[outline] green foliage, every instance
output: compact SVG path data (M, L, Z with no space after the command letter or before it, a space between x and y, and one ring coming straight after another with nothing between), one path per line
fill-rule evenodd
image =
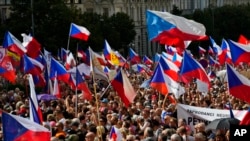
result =
M124 44L126 45L134 40L135 34L134 25L132 20L126 14L122 13L118 13L109 18L95 13L81 13L77 8L72 5L68 6L64 3L64 0L33 0L33 10L32 9L30 0L13 0L11 7L12 12L9 19L1 26L0 31L3 37L5 31L9 31L21 41L22 39L20 34L25 32L26 34L32 33L32 11L33 11L34 23L34 35L38 42L49 51L50 51L55 55L57 54L57 50L62 47L66 48L68 44L68 40L70 40L69 48L72 52L76 52L76 46L79 45L85 49L90 46L96 51L102 51L103 47L104 39L107 39L113 48L118 49L122 47L121 45ZM69 38L69 29L71 23L75 23L82 26L86 27L91 33L89 40L87 42L78 40L78 39Z
M175 15L181 15L183 11L179 9L176 5L173 5L173 10L171 10L171 13Z

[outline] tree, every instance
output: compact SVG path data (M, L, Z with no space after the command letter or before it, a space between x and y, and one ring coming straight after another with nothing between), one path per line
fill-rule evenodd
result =
M108 39L114 43L113 46L113 48L117 49L117 50L121 48L126 48L128 44L132 42L134 39L136 34L135 30L135 26L133 21L127 14L123 13L116 13L110 17L110 23L109 28L114 28L116 32L115 33L118 39L112 37L114 36L111 35L107 36L107 40ZM108 33L108 31L104 32L107 33ZM116 42L116 41L120 41L121 42Z
M40 0L34 0L33 5L33 10L31 8L30 0L13 0L11 4L11 8L12 12L9 19L5 22L6 29L12 33L18 38L22 37L18 35L22 33L32 33L32 21L31 16L33 11L34 23L34 35L37 40L41 43L41 45L54 54L57 53L57 49L61 47L67 47L67 41L69 34L70 22L75 21L80 13L73 7L67 7L63 0L52 0L48 1Z

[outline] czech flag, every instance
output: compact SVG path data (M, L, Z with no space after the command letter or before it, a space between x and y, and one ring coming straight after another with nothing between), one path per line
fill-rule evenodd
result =
M65 67L53 58L51 58L50 73L50 79L52 79L53 80L56 76L57 78L57 79L62 81L66 83L68 83L70 78L70 74L66 71Z
M199 62L197 61L192 57L185 51L183 56L183 60L182 65L180 69L180 75L184 83L188 83L192 81L194 77L195 78L196 78L208 84L209 85L210 85L210 81L208 76L206 72Z
M11 51L16 53L21 56L25 54L27 51L27 50L17 38L9 32L6 32L4 38L3 44L3 48L6 48Z
M230 49L231 53L232 61L234 64L238 64L242 62L249 63L250 61L250 47L247 45L238 43L231 40L228 40L228 42Z
M27 49L27 55L32 58L35 58L39 56L40 54L41 48L41 44L33 37L29 35L27 35L24 33L20 35L23 37L23 44L22 42L23 46Z
M143 63L147 65L152 65L153 63L154 62L150 59L145 55L144 55L143 59Z
M48 129L43 126L29 120L29 119L14 115L9 114L4 112L2 112L2 120L3 134L4 140L9 141L19 141L24 140L43 141L50 141L51 133Z
M174 15L168 12L164 12L158 11L147 10L146 15L147 19L147 27L149 34L149 39L152 41L160 41L162 44L173 45L180 47L184 49L185 47L184 41L191 40L200 40L207 39L205 26L199 23L192 20L186 19L186 18Z
M130 82L123 69L120 69L120 70L115 77L111 82L112 87L113 85L114 90L116 90L122 101L125 105L125 106L129 106L129 104L134 102L134 98L136 97L136 92L135 92L133 87Z
M73 23L71 23L70 31L69 35L70 37L86 41L88 40L90 33L88 29L82 26L77 25Z
M250 125L250 107L248 110L241 121L240 121L239 125Z
M249 91L250 91L250 80L246 77L242 75L229 65L227 63L227 73L228 83L229 93L233 96L249 103L250 101L250 97L248 93L245 93Z
M131 48L129 48L129 57L131 62L134 63L140 63L141 61L140 56Z
M139 64L135 65L137 66L137 72L142 73L142 72L146 72L144 68Z
M37 96L35 91L35 87L32 75L30 73L28 76L30 91L30 99L29 103L30 102L29 104L30 108L29 106L30 110L30 120L39 124L42 124L43 120L42 112L38 103Z
M23 55L23 65L24 73L26 74L31 73L29 74L37 75L41 74L44 68L43 64L42 64L38 61L34 59L27 56L28 55Z
M81 90L83 94L83 98L90 101L92 98L92 94L84 80L82 75L80 73L78 69L76 69L76 85L77 89Z
M214 40L210 35L210 41L213 47L214 51L215 52L217 57L220 64L223 65L225 64L226 56L226 52L224 52L221 48Z
M222 39L222 41L221 48L224 53L225 51L226 56L226 60L225 61L230 64L232 63L231 51L230 50L229 45L225 39Z
M161 57L159 61L159 63L160 63L165 74L172 78L173 80L177 81L179 80L179 76L178 71L179 73L179 68L172 62L162 57Z
M110 141L122 141L122 134L119 129L114 126L112 126L110 131L109 140Z
M164 95L166 95L170 92L169 91L166 80L165 81L165 76L163 75L165 75L161 66L161 65L158 64L155 70L150 82L150 86L155 89L159 92Z

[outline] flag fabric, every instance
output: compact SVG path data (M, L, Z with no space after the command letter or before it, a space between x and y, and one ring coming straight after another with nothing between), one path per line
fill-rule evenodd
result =
M106 39L104 45L104 50L103 51L105 59L110 61L112 64L113 65L119 65L119 59L117 55L115 53L111 48L108 42L107 41Z
M65 62L70 51L63 48L61 48L60 54L60 58L62 62Z
M122 141L122 134L120 130L114 126L112 126L110 131L109 140L110 141Z
M210 55L214 55L214 51L212 47L210 45L208 51L208 52Z
M104 68L104 71L107 75L110 71L110 70L106 65Z
M27 56L28 55L23 55L23 69L25 74L31 73L29 74L37 75L41 74L44 69L44 67L41 63L34 59Z
M51 58L50 73L50 79L52 79L53 80L56 76L57 78L57 79L62 81L66 83L70 82L69 81L70 75L66 70L65 67L56 60L53 58Z
M173 45L183 48L185 48L185 46L184 41L193 40L200 40L207 39L205 26L199 23L192 20L187 19L183 17L174 15L168 12L155 11L151 10L147 10L146 15L147 19L147 27L149 35L149 39L152 41L160 41L162 44Z
M129 58L131 63L140 63L141 59L139 55L131 48L129 48Z
M209 64L210 66L219 67L220 65L221 64L217 61L211 56L207 57L209 58Z
M76 61L71 51L67 56L66 59L65 65L65 69L68 70L74 66L76 65Z
M82 40L87 41L90 35L90 33L88 29L82 26L77 25L73 23L71 23L69 36L73 38L79 39Z
M76 69L76 88L82 91L83 99L89 100L89 102L92 98L92 94L87 85L82 77L83 77L80 73L78 69Z
M8 113L2 112L2 120L3 136L5 141L18 141L25 140L42 141L50 141L50 138L51 134L49 130L43 126L29 120L29 119L14 115L12 115Z
M32 75L33 77L34 82L35 86L44 88L46 85L46 81L42 73L37 75Z
M183 59L183 57L176 52L177 53L174 53L172 60L175 65L176 63L176 66L180 67Z
M129 106L129 104L134 102L134 98L136 97L136 92L135 92L133 87L130 82L123 69L120 69L120 70L115 77L111 82L111 84L118 94L120 96L121 100L125 105L125 106Z
M247 45L250 43L250 41L243 35L241 33L238 39L238 43L239 43Z
M55 77L54 81L53 90L52 94L58 98L59 98L63 97L61 96L60 87L58 83L58 81L56 77Z
M105 66L106 62L102 57L103 56L101 56L95 52L89 47L90 65L90 71L93 72L96 70L94 68L100 72L104 74L105 77L106 75L103 71L103 66Z
M204 82L210 85L210 81L208 76L206 72L199 62L197 61L192 57L185 51L183 57L183 59L179 74L180 74L181 77L183 82L185 83L189 83L190 82L195 78L199 79Z
M221 48L214 40L210 35L210 41L214 50L214 52L215 52L217 57L220 64L223 65L225 64L226 56L226 54Z
M79 45L77 48L77 57L81 58L83 62L86 62L87 60L87 55L84 51Z
M232 108L231 103L229 103L229 106L230 118L235 118Z
M153 61L145 55L144 54L143 60L142 60L144 64L148 65L152 65L153 63Z
M21 61L20 63L21 59L21 56L13 52L7 50L7 56L9 56L12 63L14 67L15 65L15 68L19 68L20 66Z
M248 110L246 113L243 118L240 122L239 125L250 125L250 106Z
M164 95L166 95L170 92L169 91L166 80L165 79L163 70L161 66L161 65L158 64L155 70L153 75L152 76L150 83L150 87L154 88L155 89L159 92Z
M172 79L172 76L169 75L169 72L167 75L164 71L163 67L160 62L156 67L155 71L158 71L156 72L158 73L154 72L154 74L152 76L150 84L151 87L159 91L161 94L166 95L169 93L173 93L174 95L178 95L177 94L180 89L180 85L177 81ZM157 78L160 77L162 78Z
M35 38L30 35L25 35L27 34L23 33L21 35L23 38L23 43L22 41L23 46L27 49L27 53L26 53L29 57L34 58L38 57L40 54L41 49L41 45Z
M206 52L207 51L203 48L199 46L199 53L201 54L205 54Z
M227 63L227 73L228 85L229 93L233 96L247 102L250 102L250 98L248 94L246 92L250 91L250 80L246 77L242 75L229 65Z
M142 72L146 72L144 68L139 64L136 64L137 68L137 72L142 73Z
M177 49L175 47L171 46L165 45L165 48L166 52L173 55L176 51L177 53Z
M12 83L15 83L16 81L16 72L11 62L11 60L9 56L5 56L1 62L0 63L0 75Z
M72 68L68 70L67 71L67 72L72 74L76 74L76 67L78 69L79 73L83 75L84 77L84 78L88 79L86 78L90 78L91 74L89 73L91 73L90 68L90 66L84 63L82 63L78 65L77 66Z
M43 120L43 117L42 112L38 103L37 96L35 91L35 87L32 75L30 74L28 74L29 85L30 89L30 101L29 106L30 110L29 108L30 112L30 120L39 124L42 124Z
M16 53L21 56L25 54L27 51L27 50L17 38L9 32L6 32L4 38L3 44L3 48L6 48L11 51Z
M159 63L160 63L165 74L172 78L173 80L177 81L179 80L179 76L178 71L179 73L179 68L172 62L162 57L161 57L159 61Z
M158 63L161 56L161 54L157 53L154 55L154 63Z
M232 60L230 48L228 42L224 39L222 39L222 41L221 48L223 52L226 52L223 54L227 54L226 55L225 63L226 62L230 64L232 63Z
M231 53L232 61L234 64L238 64L242 62L248 63L249 61L250 63L250 47L247 45L238 43L234 41L230 40L228 40L228 42L230 49Z
M5 48L1 48L0 46L0 62L3 60L7 53Z

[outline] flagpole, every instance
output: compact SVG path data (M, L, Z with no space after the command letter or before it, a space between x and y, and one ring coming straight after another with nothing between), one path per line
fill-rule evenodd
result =
M72 26L72 22L70 26L70 31L68 37L67 50L69 50L70 37L71 30Z
M99 106L99 101L97 97L96 86L95 80L95 76L93 72L92 56L93 54L92 53L94 52L91 52L90 57L91 65L92 69L90 70L92 70L91 75L92 73L93 85L95 98L96 104L97 115L97 119L100 119ZM98 125L96 126L100 126L100 120L98 120L97 123ZM103 139L102 140L102 135L97 135L100 136L100 140L102 141ZM98 131L96 132L100 134L101 131Z
M109 84L102 93L100 97L101 98L102 98L108 89L111 85L111 83L109 83Z
M78 106L78 98L77 89L78 91L77 86L79 84L76 84L76 88L75 93L76 97L75 108L76 116L77 118ZM76 55L76 67L75 65L76 69L76 81L78 76L79 77L77 74L78 74L77 71L78 68L77 67L78 60L77 57L77 52ZM78 41L77 43L77 50L78 48ZM81 75L80 77L82 77ZM69 42L68 41L68 43L69 43Z

